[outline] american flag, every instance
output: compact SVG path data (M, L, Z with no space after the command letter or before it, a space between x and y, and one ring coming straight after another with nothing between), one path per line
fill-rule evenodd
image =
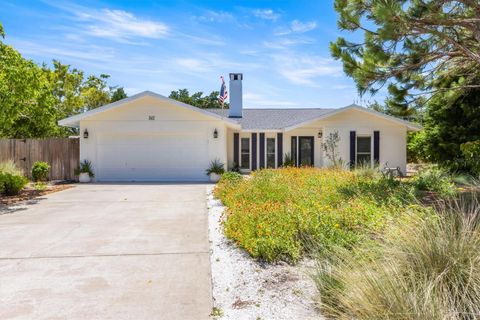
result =
M223 76L220 77L220 78L222 81L222 83L219 96L218 99L219 103L222 107L223 108L225 100L228 98L228 94L225 83Z

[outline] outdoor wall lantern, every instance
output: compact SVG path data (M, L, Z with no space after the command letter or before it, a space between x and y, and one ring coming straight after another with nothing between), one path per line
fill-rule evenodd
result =
M83 135L84 139L88 139L89 133L87 129L85 129Z
M218 137L218 132L216 128L215 127L213 134L213 136L216 140Z
M318 138L322 138L323 134L323 133L320 129L318 133Z

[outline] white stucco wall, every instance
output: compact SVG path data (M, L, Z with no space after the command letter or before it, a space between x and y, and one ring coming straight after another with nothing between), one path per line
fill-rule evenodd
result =
M356 136L371 136L372 145L371 149L373 153L373 132L378 130L380 133L380 167L384 166L388 162L389 167L395 167L399 166L403 172L406 172L407 127L379 117L356 110L350 110L331 117L326 121L320 121L315 125L323 127L323 138L334 131L338 131L340 139L339 146L340 157L348 162L350 158L350 131L356 131ZM324 158L324 164L328 166L328 160Z
M206 144L208 149L208 162L218 158L222 163L227 163L227 139L225 123L203 114L161 101L150 96L146 96L130 102L113 109L96 114L80 122L80 160L87 159L92 161L96 175L99 176L98 167L98 142L107 138L129 136L133 137L137 136L151 136L168 135L173 141L178 137L192 136ZM86 128L89 133L88 139L83 139L83 133ZM218 132L218 138L213 138L213 133L216 128ZM154 116L156 120L149 120L149 116ZM146 154L141 156L148 157L152 155ZM118 157L125 156L119 152ZM209 164L205 163L205 170Z
M352 109L333 116L325 120L315 121L298 128L283 132L283 153L290 153L292 136L314 136L314 151L315 167L329 166L329 161L323 154L322 143L327 135L333 132L338 131L340 138L338 149L340 158L348 162L350 158L350 131L356 131L356 136L368 135L372 137L372 146L371 147L373 159L373 131L380 131L380 165L384 166L388 161L388 165L392 167L400 167L402 171L406 172L406 150L407 128L406 126L377 116L360 111ZM250 137L252 132L241 132L237 130L228 130L227 151L227 156L229 165L233 162L233 133L240 132L240 137ZM276 137L276 132L266 132L266 137ZM257 149L257 169L259 166L259 149ZM318 137L318 131L322 131L323 138ZM259 148L259 144L258 140L260 131L258 131L257 148Z

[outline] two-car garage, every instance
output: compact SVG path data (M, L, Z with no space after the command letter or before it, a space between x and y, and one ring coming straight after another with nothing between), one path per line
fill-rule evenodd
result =
M97 175L98 181L152 181L205 180L205 169L208 165L208 139L201 134L179 133L166 134L162 133L131 133L129 134L103 134L98 137L97 144Z
M217 159L224 163L227 163L226 144L226 131L229 126L239 126L235 122L210 112L147 91L131 97L60 121L59 124L80 128L80 160L88 160L92 162L96 181L205 181L209 178L204 173L210 162Z
M209 165L208 150L208 140L202 133L185 133L181 134L175 133L171 134L165 133L149 133L109 134L100 134L97 140L97 165L98 181L148 181L205 180L205 168Z

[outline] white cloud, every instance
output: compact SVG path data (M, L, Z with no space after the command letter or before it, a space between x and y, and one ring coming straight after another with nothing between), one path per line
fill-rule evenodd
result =
M165 23L140 18L131 13L121 10L103 9L99 11L81 12L77 13L77 16L82 20L90 23L85 26L87 33L95 36L116 39L129 39L138 37L158 39L166 36L169 31L169 27Z
M179 67L183 68L182 71L185 72L203 72L209 69L209 62L200 59L190 58L178 58L180 59L175 59L174 61Z
M311 31L317 28L317 23L314 21L304 22L297 20L293 20L288 27L285 27L277 29L274 34L278 36L286 35L294 33L303 33Z
M266 20L276 21L281 16L280 13L273 11L275 10L269 9L256 9L254 10L253 11L253 15L258 18Z
M298 104L291 101L285 100L273 99L262 94L247 92L249 93L244 93L243 98L245 102L244 104L248 109L248 107L253 108L266 107L264 108L271 107L294 107L298 105Z
M297 53L282 53L278 54L274 54L273 58L276 64L276 68L280 74L291 82L296 84L303 85L315 86L315 79L322 76L341 76L342 72L342 68L340 64L330 59L313 55L304 55Z
M221 72L221 70L243 70L241 71L254 70L263 67L263 65L259 63L249 62L244 62L227 58L224 55L207 52L197 52L197 53L184 57L175 58L171 60L171 67L178 73L184 73L188 74L195 73L200 77L213 72Z
M231 21L235 19L233 15L230 13L222 11L219 11L207 10L204 15L200 16L199 19L203 21L214 22L224 22Z
M317 23L313 21L304 23L298 20L293 20L291 23L291 28L292 32L298 33L302 33L310 31L316 28L317 27Z
M27 40L14 40L10 43L23 54L38 56L48 56L54 59L67 58L92 61L98 61L105 62L109 61L115 57L115 51L111 48L92 45L86 45L79 46L72 44L71 46L65 47L58 45L49 45Z
M311 44L315 42L313 39L307 38L302 38L296 37L298 38L277 38L276 40L272 41L266 41L262 44L267 48L272 49L286 49L290 47L293 47L298 45Z
M61 2L45 0L47 4L69 13L73 15L72 19L81 22L77 24L78 34L86 34L104 38L108 38L120 42L138 42L139 38L157 39L166 37L169 33L170 27L165 23L140 17L128 11L111 9L107 8L99 9L90 8L73 3L65 2Z

